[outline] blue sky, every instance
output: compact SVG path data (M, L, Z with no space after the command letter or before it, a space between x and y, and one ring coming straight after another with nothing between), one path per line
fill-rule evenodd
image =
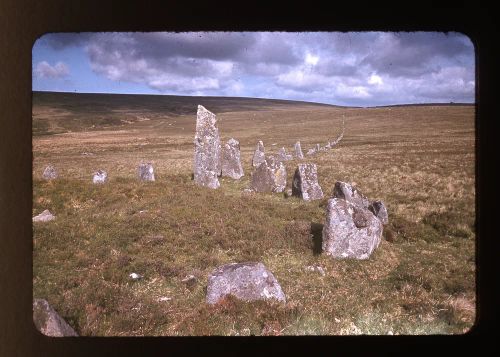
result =
M457 33L420 32L408 33L374 32L346 33L224 32L174 33L151 32L147 33L56 33L44 35L35 42L32 53L33 90L91 93L123 93L257 97L308 101L342 105L364 106L435 102L474 102L475 75L474 48L467 36Z

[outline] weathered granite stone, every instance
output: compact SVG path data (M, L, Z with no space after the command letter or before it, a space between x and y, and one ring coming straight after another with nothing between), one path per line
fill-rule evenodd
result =
M369 199L364 195L356 188L351 185L351 184L339 181L337 181L334 186L332 194L332 197L336 198L340 198L346 200L364 208L367 210L371 203Z
M197 113L196 130L194 142L194 180L197 185L214 189L217 189L220 185L218 178L221 174L221 146L217 124L216 115L209 111L201 105L198 105Z
M268 156L263 163L258 166L251 175L251 181L250 188L257 192L283 192L286 185L286 169L283 163L277 160L272 156Z
M246 263L235 263L224 265L215 269L209 277L208 282L206 300L208 304L214 304L229 294L241 300L248 301L273 299L284 303L287 300L279 284L274 276L262 263L254 262Z
M252 164L254 167L258 167L261 163L265 161L265 149L262 141L259 141L253 157Z
M372 253L379 245L382 235L383 228L381 222L368 210L351 202L338 198L333 198L328 200L326 211L326 220L323 228L322 237L322 248L325 254L337 258L368 259Z
M372 202L368 208L382 223L383 225L387 225L388 223L388 215L387 210L383 202L378 200L376 200Z
M93 182L94 184L98 184L105 183L107 180L107 172L103 170L99 170L95 173L94 174L93 178Z
M300 141L297 141L294 146L295 153L295 157L298 159L303 159L304 157L301 147Z
M42 213L32 218L32 221L35 222L45 222L53 220L56 217L48 210L44 210Z
M52 165L48 165L44 170L42 177L46 180L52 180L57 178L58 176L58 174L54 166Z
M36 327L41 333L47 336L55 337L74 336L78 336L72 327L50 306L46 300L42 299L34 299L33 306L33 320Z
M316 154L316 149L315 147L310 149L306 152L306 155L309 156Z
M140 180L145 181L155 181L154 171L153 167L151 163L141 163L138 167L138 176Z
M323 198L323 192L318 182L317 172L317 168L316 164L310 163L305 163L303 164L299 164L295 172L292 187L292 194L303 199L307 201L315 200Z
M277 157L276 157L278 161L288 161L293 159L292 155L290 155L286 153L286 150L283 146L282 148L278 150L278 152Z
M235 179L240 179L244 175L243 170L240 159L240 145L238 141L232 138L223 145L222 151L222 176L226 176Z

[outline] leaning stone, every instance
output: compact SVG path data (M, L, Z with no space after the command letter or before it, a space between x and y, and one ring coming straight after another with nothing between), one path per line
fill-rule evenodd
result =
M197 185L214 189L217 189L220 185L218 178L221 174L221 146L217 124L216 115L200 105L198 105L197 113L196 130L194 142L194 180Z
M231 295L241 300L246 301L264 300L273 299L282 302L286 301L285 296L278 282L274 276L262 263L253 262L247 263L235 263L224 265L215 269L209 277L208 282L206 300L208 304L214 304L226 296Z
M78 336L72 327L50 306L46 300L42 299L34 299L33 306L33 320L36 327L41 333L47 336L55 337Z
M266 157L265 161L256 168L252 174L250 188L257 192L283 192L286 185L286 169L283 163L277 160L272 156Z
M318 182L317 172L317 168L316 164L310 163L305 163L303 164L299 164L295 172L292 187L292 195L299 197L306 201L316 200L323 198L323 192Z
M55 219L55 216L48 210L44 210L42 213L32 218L32 221L35 222L45 222L50 221Z
M388 215L387 210L383 202L378 200L376 200L372 202L368 208L382 223L383 225L387 225L388 223Z
M252 164L254 167L258 167L261 163L265 161L265 149L262 141L259 141L253 157Z
M96 184L105 183L107 180L107 175L106 171L102 170L98 170L95 174L94 172L93 181L93 183Z
M297 141L294 146L295 153L295 157L299 159L303 159L304 157L301 147L300 141Z
M138 168L138 176L140 180L145 181L155 181L154 171L153 167L151 163L141 163Z
M353 203L366 209L368 209L371 203L369 199L364 195L356 188L351 185L351 184L339 181L337 181L334 186L332 194L332 197L336 198L340 198Z
M44 170L42 177L46 180L52 180L57 178L58 176L57 172L54 166L52 165L48 165Z
M223 145L222 151L222 176L226 176L235 179L239 179L244 175L243 170L240 159L240 145L238 141L232 138Z
M322 235L322 248L326 255L336 258L368 259L372 253L378 246L381 240L383 230L382 223L368 210L343 199L337 198L333 198L328 200L326 211L326 221L323 228Z

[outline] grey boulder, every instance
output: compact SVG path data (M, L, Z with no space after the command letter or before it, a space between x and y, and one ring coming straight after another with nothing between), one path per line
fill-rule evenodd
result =
M55 216L48 210L44 210L43 212L36 216L32 218L32 221L35 222L46 222L55 219Z
M78 336L72 327L50 306L46 300L42 299L34 299L33 306L33 320L36 327L40 332L47 336L55 337Z
M322 233L322 248L324 253L335 258L368 259L372 253L380 244L383 229L382 224L370 211L362 207L340 198L333 198L328 200L326 211L326 219Z
M299 164L295 172L292 187L292 195L299 197L306 201L315 200L323 198L323 192L318 182L317 172L317 168L316 164L310 163L305 163L303 164Z
M241 300L247 301L264 300L273 299L284 303L286 299L281 287L274 276L262 263L256 262L249 262L247 263L235 263L224 265L215 269L209 277L208 280L206 300L207 304L215 304L229 294Z
M42 176L45 180L52 180L57 178L58 176L58 174L54 166L52 165L48 165L44 170Z
M107 180L107 172L103 170L99 170L93 174L93 182L94 184L98 184L105 183Z
M378 200L376 200L372 202L368 208L382 223L382 224L387 225L388 223L388 215L387 210L383 202Z
M138 167L138 176L140 180L145 181L155 181L154 171L153 167L151 163L141 163Z
M232 138L223 145L222 151L222 176L226 176L235 179L240 179L244 175L242 165L240 159L240 145L238 141Z
M217 122L216 115L200 105L198 105L197 114L195 139L194 140L194 181L197 185L213 189L217 189L220 185L218 178L221 174L221 146Z
M277 160L272 156L270 156L265 158L264 162L259 165L254 171L251 176L250 188L257 192L283 192L286 185L286 169L283 163Z

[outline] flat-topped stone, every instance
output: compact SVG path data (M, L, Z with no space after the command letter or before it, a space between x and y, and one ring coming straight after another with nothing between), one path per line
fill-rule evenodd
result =
M283 163L277 160L272 156L268 156L263 163L260 164L254 171L251 176L251 181L250 188L257 192L283 192L286 185L286 169Z

